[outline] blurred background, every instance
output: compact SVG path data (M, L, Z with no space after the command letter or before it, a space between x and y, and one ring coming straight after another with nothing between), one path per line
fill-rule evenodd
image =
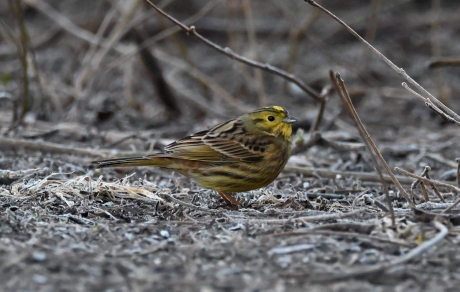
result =
M318 133L308 134L318 111L318 103L302 89L275 75L240 64L179 29L142 0L0 0L0 287L0 291L150 291L154 288L165 291L416 291L458 291L460 263L458 209L436 217L433 213L457 203L458 164L454 159L460 156L460 137L457 125L449 124L400 85L405 80L329 16L301 0L150 0L186 25L194 25L202 36L243 56L290 72L318 94L331 85L329 70L339 71L363 122L391 169L397 166L419 175L429 165L431 179L452 183L452 188L432 191L429 184L417 184L409 177L399 177L419 209L410 209L394 184L383 185L354 125L348 117L335 91L329 93ZM268 187L236 195L245 208L238 211L220 209L223 202L215 192L198 187L192 180L153 167L94 170L91 160L156 151L169 142L265 105L281 105L297 118L293 154L284 172ZM318 0L451 109L460 112L460 0ZM385 193L397 212L395 228L391 228ZM344 282L332 282L331 275L343 280L347 272L356 275ZM447 233L437 227L442 223L449 227L449 240L441 241ZM431 245L433 254L421 256ZM323 138L309 143L311 136ZM355 273L357 267L365 273Z
M211 49L195 38L187 35L141 0L105 1L77 0L58 1L42 0L9 0L0 2L0 123L3 136L25 136L58 129L58 133L49 136L47 140L79 142L89 140L92 132L113 130L155 133L155 137L175 138L259 107L274 104L283 106L302 121L297 125L308 130L317 112L317 103L298 87L278 77L237 62ZM426 109L425 105L400 86L402 79L341 26L319 10L300 0L230 0L214 1L194 0L182 1L153 1L172 16L186 24L196 26L198 32L215 43L251 59L270 64L295 75L318 93L331 84L328 75L331 69L341 73L365 123L390 136L397 134L403 125L417 129L423 121L428 128L438 129L444 121ZM429 91L455 110L459 111L460 68L453 66L430 68L430 62L459 59L460 2L443 0L351 0L347 1L318 1L348 24ZM340 127L335 122L340 116L341 106L336 94L330 93L322 127ZM107 146L102 140L93 140L96 145Z

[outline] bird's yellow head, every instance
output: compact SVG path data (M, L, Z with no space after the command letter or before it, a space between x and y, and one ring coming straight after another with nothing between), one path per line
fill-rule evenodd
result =
M272 106L268 107L265 107L246 114L241 117L248 130L258 132L260 131L277 136L281 135L285 138L289 139L292 134L292 128L291 124L298 120L290 115L286 110L279 106Z

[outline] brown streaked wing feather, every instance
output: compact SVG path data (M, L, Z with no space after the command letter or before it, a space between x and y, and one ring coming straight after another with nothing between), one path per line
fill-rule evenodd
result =
M164 147L164 151L167 153L178 153L190 147L201 146L205 144L202 142L202 138L207 134L208 130L205 130L188 136L174 142Z
M203 137L208 133L208 129L191 135L183 138L165 146L164 150L166 154L171 157L192 160L207 162L233 162L230 160L226 160L223 154L213 149L208 145L203 142Z
M235 119L219 125L209 130L207 134L202 139L205 144L210 146L213 149L229 157L240 160L256 161L263 158L260 148L253 148L261 143L268 145L268 138L259 139L253 135L249 135L241 120Z
M199 132L186 137L170 144L165 147L164 151L174 157L186 159L213 162L233 162L242 160L255 161L260 161L263 157L260 151L255 151L253 145L261 142L257 139L252 139L248 137L247 132L240 120L236 119L221 123L208 130Z

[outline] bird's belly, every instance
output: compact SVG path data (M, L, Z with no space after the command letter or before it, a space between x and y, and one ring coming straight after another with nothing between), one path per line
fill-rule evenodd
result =
M240 165L226 165L224 166L216 166L194 171L190 174L196 181L202 187L215 190L219 192L243 192L265 187L276 179L281 170L274 168L262 170L255 165L248 166Z

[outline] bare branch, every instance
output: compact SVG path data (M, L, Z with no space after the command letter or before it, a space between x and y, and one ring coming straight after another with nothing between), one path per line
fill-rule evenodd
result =
M413 203L405 192L401 185L389 168L380 152L374 143L366 129L362 123L356 110L354 107L345 85L343 80L338 72L335 73L335 77L332 69L330 72L330 77L343 103L348 107L348 111L350 115L354 121L358 129L362 139L366 146L368 152L371 157L372 161L382 183L384 188L385 193L385 197L391 216L392 222L392 226L396 228L395 221L395 217L393 207L388 193L388 189L376 157L374 156L377 155L381 163L384 167L391 178L393 182L400 190L401 194L405 197L409 204Z
M369 43L363 38L355 31L349 26L339 18L331 12L320 5L313 0L304 0L309 4L320 9L343 26L354 36L368 47L386 63L395 71L401 76L414 86L421 92L427 96L430 101L438 107L444 112L455 120L460 124L460 116L446 106L431 94L408 75L403 69L398 67L390 60L384 55Z
M188 26L179 21L168 14L162 10L154 4L149 0L145 0L149 5L162 15L167 18L181 28L188 34L196 38L211 48L231 58L248 65L265 71L276 75L281 77L286 80L295 84L301 88L305 92L316 101L320 103L323 102L324 97L323 97L316 93L314 89L311 88L305 83L294 75L267 63L258 62L235 53L228 47L224 48L216 44L203 36L197 32L194 26Z

